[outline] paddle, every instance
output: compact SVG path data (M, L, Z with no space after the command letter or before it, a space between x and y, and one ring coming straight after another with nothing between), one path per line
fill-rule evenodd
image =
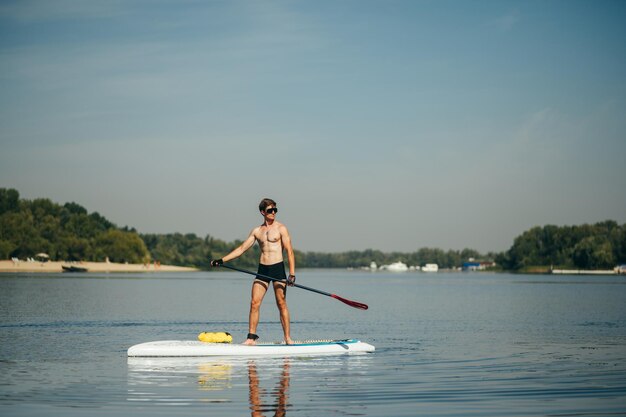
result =
M334 298L352 307L364 310L368 310L368 306L365 304L350 300L344 298L337 295L294 283L293 286L327 296ZM261 277L273 281L282 282L286 282L286 280L279 279L260 274L254 272L241 269L224 264L219 266L226 268L248 274Z

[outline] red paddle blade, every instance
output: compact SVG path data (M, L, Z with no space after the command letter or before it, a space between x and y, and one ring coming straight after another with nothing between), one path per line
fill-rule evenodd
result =
M354 301L349 300L341 297L334 294L330 294L330 296L352 307L364 310L368 310L368 305Z

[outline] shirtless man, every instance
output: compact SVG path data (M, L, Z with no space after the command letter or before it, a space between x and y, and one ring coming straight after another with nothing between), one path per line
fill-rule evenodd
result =
M240 256L258 241L261 251L258 273L264 275L283 280L286 278L283 257L283 249L287 252L290 273L287 279L287 284L292 285L295 281L295 259L290 236L285 225L275 220L277 211L276 202L267 198L262 200L259 206L260 213L264 218L263 224L254 228L246 240L237 248L221 259L211 261L211 265L215 267ZM260 306L270 284L270 280L257 276L253 282L249 318L249 331L245 345L255 345L258 338L256 331L259 319ZM285 344L291 344L289 313L286 301L286 282L271 281L273 286L277 305L280 313L280 318L284 333Z

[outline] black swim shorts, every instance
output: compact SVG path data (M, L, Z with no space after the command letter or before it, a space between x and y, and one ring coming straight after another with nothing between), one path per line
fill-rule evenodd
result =
M281 280L286 280L286 278L284 262L280 262L275 264L269 265L259 264L258 271L257 273ZM257 275L256 279L269 283L271 280Z

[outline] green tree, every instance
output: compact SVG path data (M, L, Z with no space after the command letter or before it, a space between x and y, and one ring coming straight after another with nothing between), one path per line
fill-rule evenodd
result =
M8 259L12 257L12 252L16 249L16 245L9 241L5 240L0 240L0 259Z
M506 269L518 270L530 266L547 266L576 267L584 269L611 268L617 263L626 262L626 225L621 226L614 221L608 220L591 225L587 224L575 226L565 226L561 227L550 225L542 227L534 227L515 238L513 245L508 251L497 256L497 262L501 263Z
M19 210L19 192L14 189L10 189L0 188L0 215L7 212L13 212Z
M148 261L149 258L147 249L142 239L135 233L111 229L99 235L96 239L97 253L102 261L107 256L112 262L119 262L140 263Z
M573 256L574 262L576 266L583 269L612 268L615 264L612 247L610 241L604 236L590 236L583 239L574 247Z

